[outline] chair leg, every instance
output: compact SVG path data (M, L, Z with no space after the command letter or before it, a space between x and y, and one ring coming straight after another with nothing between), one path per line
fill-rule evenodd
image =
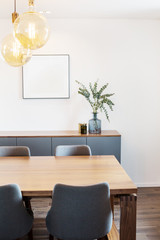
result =
M24 195L23 200L25 203L26 208L31 208L30 198L31 200L31 198L25 196Z
M51 235L49 235L49 240L54 240L54 237Z
M49 240L54 240L54 237L51 235L49 235ZM62 239L57 239L57 238L55 239L60 240Z
M111 196L110 199L112 212L113 218L114 220L114 196Z
M33 215L33 213L30 200L32 199L29 197L23 197L23 201L25 202L25 206L28 212L32 217Z
M96 240L108 240L108 236L107 235L103 237Z
M32 228L28 234L28 238L29 240L33 240L33 233Z

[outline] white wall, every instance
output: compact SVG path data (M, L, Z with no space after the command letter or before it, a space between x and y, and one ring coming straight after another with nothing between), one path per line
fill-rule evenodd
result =
M43 48L36 52L46 54L66 53L70 55L71 87L71 97L67 100L62 99L58 100L51 99L47 100L27 100L22 99L22 88L21 69L11 67L0 60L0 106L1 110L0 123L0 131L9 130L63 130L78 129L78 122L87 122L91 117L92 110L83 97L77 94L78 85L75 82L75 78L87 85L89 81L93 82L100 78L99 83L102 84L109 82L108 92L116 92L115 96L112 98L115 103L115 107L113 112L109 112L110 118L110 124L105 119L104 114L99 113L99 118L102 119L102 129L116 129L122 134L122 165L135 183L141 186L149 186L160 185L160 148L159 144L160 136L160 31L160 21L144 20L121 20L97 19L93 20L67 19L55 19L50 21L52 32L49 42ZM4 20L0 20L0 38L2 39L8 31L10 21Z

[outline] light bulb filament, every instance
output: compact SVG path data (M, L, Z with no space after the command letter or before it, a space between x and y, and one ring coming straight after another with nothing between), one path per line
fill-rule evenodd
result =
M29 6L34 6L34 0L29 0L28 3Z
M19 49L18 51L17 43L15 41L13 44L13 56L17 58L19 54Z
M28 29L28 34L30 39L35 39L36 35L35 28L35 24L34 23L30 23Z

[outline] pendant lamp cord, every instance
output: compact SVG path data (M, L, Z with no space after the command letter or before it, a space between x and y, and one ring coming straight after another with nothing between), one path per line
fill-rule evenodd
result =
M14 12L16 12L16 0L14 0Z

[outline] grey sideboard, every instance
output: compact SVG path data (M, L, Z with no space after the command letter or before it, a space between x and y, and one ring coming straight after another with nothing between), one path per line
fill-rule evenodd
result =
M36 156L49 156L54 155L54 152L57 145L82 145L86 144L90 146L93 155L114 155L120 163L121 161L121 135L115 130L106 130L99 134L81 134L76 131L29 131L7 132L0 132L0 146L28 146L31 151L31 155Z

